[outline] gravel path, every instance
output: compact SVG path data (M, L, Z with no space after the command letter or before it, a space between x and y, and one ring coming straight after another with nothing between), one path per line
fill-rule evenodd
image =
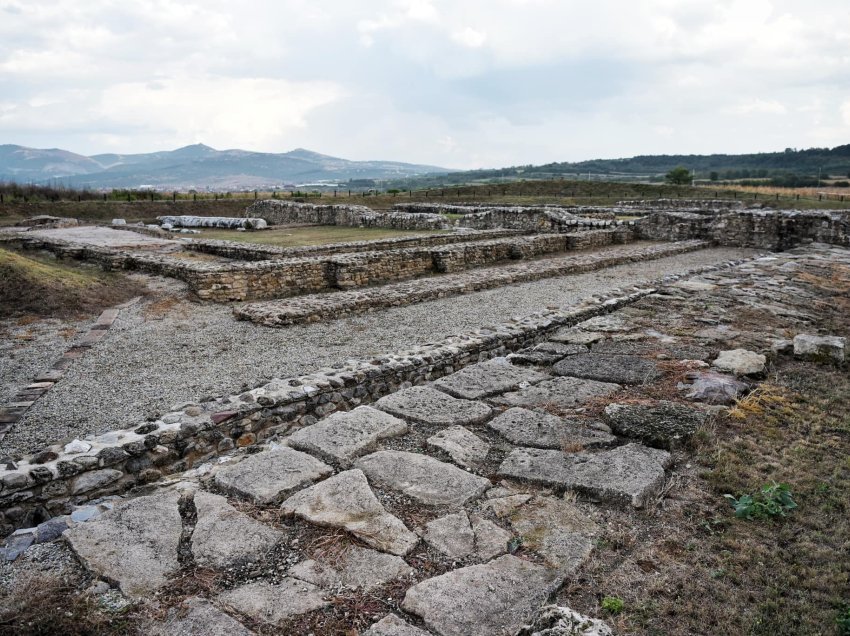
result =
M277 377L295 376L349 358L367 357L399 350L544 309L548 305L565 305L616 287L627 288L655 278L693 268L750 256L753 250L717 248L583 274L515 285L342 319L334 322L278 329L261 327L233 319L230 306L196 303L183 300L175 304L139 305L123 310L104 340L70 368L64 378L24 416L0 444L0 451L28 453L60 439L131 427L146 417L161 414L176 404L238 392ZM159 278L158 284L176 286Z

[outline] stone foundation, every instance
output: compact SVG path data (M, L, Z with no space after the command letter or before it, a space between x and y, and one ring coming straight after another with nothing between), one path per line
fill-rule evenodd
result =
M376 212L366 206L342 205L318 205L275 200L262 200L247 207L246 214L262 218L271 224L305 224L387 228L402 230L428 230L449 229L449 223L444 216L433 214L407 214L399 212L383 213Z

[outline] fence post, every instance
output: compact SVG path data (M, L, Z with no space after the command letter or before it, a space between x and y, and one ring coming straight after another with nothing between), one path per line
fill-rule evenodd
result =
M254 198L256 201L258 197L258 193L256 189L254 192Z
M173 202L176 202L176 198L177 194L176 191L173 191L173 197L172 195Z
M130 202L131 202L131 195L128 191L127 197L127 201Z
M2 204L4 200L3 194L1 192L0 194L0 204Z
M824 195L820 194L818 196L818 200L821 201L823 196Z

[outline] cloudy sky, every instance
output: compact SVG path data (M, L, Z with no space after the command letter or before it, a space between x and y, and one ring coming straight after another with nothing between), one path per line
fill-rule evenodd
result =
M0 0L0 142L40 147L60 147L84 154L163 150L201 141L214 147L280 152L300 147L352 159L391 159L459 168L486 167L643 154L775 151L790 147L833 146L850 142L850 1L839 0L393 0Z

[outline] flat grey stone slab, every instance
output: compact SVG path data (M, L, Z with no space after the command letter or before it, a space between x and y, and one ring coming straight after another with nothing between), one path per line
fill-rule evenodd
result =
M567 454L559 451L527 448L514 449L498 468L501 475L568 489L573 489L598 499L627 504L641 508L662 489L665 478L665 469L670 462L670 455L665 451L632 443L609 451L590 453Z
M595 317L582 322L575 326L579 329L592 332L612 332L629 331L634 330L636 326L630 323L620 315L614 314L608 314Z
M605 339L605 334L597 332L589 331L572 327L564 327L548 338L552 341L569 344L584 345L588 345Z
M373 625L367 630L361 636L430 636L427 632L410 625L400 618L393 614L390 614L385 617Z
M480 465L486 458L490 449L489 444L464 427L458 426L453 426L442 430L427 439L427 443L431 446L445 451L455 463L467 468L474 468Z
M511 407L520 407L531 408L549 406L562 409L570 409L581 405L594 398L608 396L621 388L619 384L601 382L573 377L560 377L544 381L536 385L515 392L507 393L491 399L494 403Z
M723 350L711 365L720 371L731 373L738 376L757 375L761 374L765 371L766 356L745 349Z
M616 433L639 440L647 444L664 448L670 448L691 437L697 429L707 420L708 414L703 410L682 404L666 401L660 401L654 404L609 404L605 409L605 420Z
M122 592L132 598L142 598L168 583L168 576L179 569L178 548L183 529L179 508L180 494L172 491L132 499L117 505L97 519L80 524L64 533L64 538L89 570L118 583Z
M222 569L249 561L260 561L283 537L282 533L238 511L230 505L224 497L200 491L195 494L194 502L197 513L197 519L191 540L191 548L196 563L202 566Z
M376 549L398 555L407 554L418 542L418 537L407 529L400 520L386 511L374 495L363 472L356 468L336 475L293 495L282 504L284 514L297 516L317 525L344 529Z
M547 378L545 374L526 368L512 365L504 357L472 365L448 376L438 379L433 385L455 397L475 400L512 390L541 381Z
M614 636L614 632L604 621L583 615L568 607L550 605L542 608L531 624L523 627L515 636Z
M297 431L289 437L290 447L313 454L326 461L335 462L346 468L350 467L352 461L362 455L375 450L378 440L407 433L409 428L404 421L382 411L366 406L360 406L349 412L335 413L315 424Z
M509 517L512 528L522 540L524 546L540 554L550 566L557 569L563 578L573 574L587 559L593 550L594 538L600 533L597 524L572 503L555 497L539 496L514 511Z
M508 543L513 535L508 531L494 523L477 515L470 515L470 520L475 537L475 546L474 555L478 560L486 561L503 554L507 553Z
M569 355L576 355L582 353L587 353L588 350L586 346L579 344L571 344L552 341L548 341L540 344L533 347L508 356L508 359L515 364L549 366Z
M608 427L598 422L560 418L546 413L515 407L509 409L489 422L488 426L509 441L517 445L544 448L565 449L576 446L591 447L612 444L616 439L609 431Z
M402 605L404 610L421 617L429 629L442 636L513 636L520 627L532 617L558 583L558 577L548 568L508 554L485 564L468 566L424 581L408 589Z
M507 545L513 535L496 524L477 515L468 515L465 510L457 513L438 518L426 524L424 539L430 546L451 559L458 559L474 558L478 560L488 560L507 552Z
M623 355L605 355L590 353L568 357L555 364L553 368L554 373L560 376L568 376L622 384L645 384L656 380L661 374L655 362L637 356Z
M402 493L426 505L441 506L461 506L480 495L491 486L489 480L472 474L451 464L445 463L423 454L400 451L380 451L357 460L355 466L363 471L371 482Z
M662 354L668 357L683 360L707 360L711 355L711 349L694 345L676 344L666 343L654 339L652 340L626 341L608 340L595 343L591 348L592 352L596 354L621 355L655 355Z
M413 570L401 557L358 546L351 546L332 563L326 563L313 559L303 561L293 566L288 572L289 576L311 583L320 587L336 589L341 587L367 591L393 580L409 575Z
M252 636L256 633L248 629L238 621L220 610L207 600L195 596L186 600L177 608L170 611L168 617L163 621L149 623L144 626L143 633L150 636Z
M492 411L490 407L482 403L453 397L429 386L415 386L386 396L377 401L376 407L391 414L416 423L438 425L471 425L483 423L491 416Z
M295 579L286 577L276 584L260 581L249 583L225 592L218 597L221 602L261 622L276 625L289 618L322 608L330 604L324 597L321 589L309 583Z
M708 404L725 405L733 403L750 389L749 385L738 380L733 376L710 371L698 371L686 373L686 382L678 383L677 388L681 391L686 391L684 398L695 401L704 402Z
M331 474L333 470L330 466L307 454L286 447L278 449L268 450L249 456L237 464L219 469L215 476L215 484L224 491L250 500L259 505L277 504L291 493Z

